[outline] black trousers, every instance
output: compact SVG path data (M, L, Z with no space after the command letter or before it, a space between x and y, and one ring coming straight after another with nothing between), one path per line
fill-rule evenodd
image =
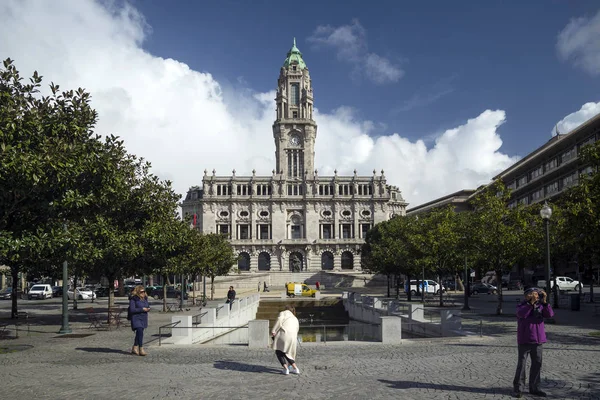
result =
M282 366L295 364L295 362L294 360L287 357L285 353L279 350L276 350L276 355L278 359Z
M520 393L524 389L526 382L526 363L528 355L531 357L531 364L529 376L529 392L540 391L541 373L543 349L542 344L518 344L518 362L513 384L514 390Z

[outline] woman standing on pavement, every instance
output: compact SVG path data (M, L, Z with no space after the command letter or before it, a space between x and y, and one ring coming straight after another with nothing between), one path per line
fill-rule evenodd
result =
M274 340L273 345L277 357L284 369L282 374L289 375L289 364L293 367L292 373L299 374L300 372L295 362L298 339L299 323L295 313L295 309L292 305L287 305L285 310L280 312L272 332L272 336Z
M143 339L144 329L148 327L148 313L150 309L147 295L143 286L138 285L132 291L129 303L128 313L128 317L131 321L131 328L135 333L135 338L131 353L135 355L146 356L147 354L143 348Z

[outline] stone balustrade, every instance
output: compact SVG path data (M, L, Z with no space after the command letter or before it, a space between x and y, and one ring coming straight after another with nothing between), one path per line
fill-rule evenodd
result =
M163 340L162 343L167 344L183 344L204 343L216 337L235 330L238 327L244 326L256 318L258 308L260 299L260 295L257 293L252 295L238 299L231 306L225 303L215 306L217 307L203 308L200 314L200 318L199 323L195 323L193 315L180 314L172 316L172 323L178 323L172 330L172 336Z
M345 308L351 319L372 324L381 324L381 341L385 343L393 343L401 340L402 332L425 337L458 336L464 335L461 329L461 310L454 309L434 311L439 317L425 316L423 303L410 303L364 295L354 292L343 292L342 297ZM393 325L396 329L389 329Z

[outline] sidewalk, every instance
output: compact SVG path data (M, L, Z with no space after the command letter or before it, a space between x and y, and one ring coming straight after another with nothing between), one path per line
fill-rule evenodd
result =
M303 343L299 346L297 359L302 375L282 376L272 349L251 350L244 346L208 345L174 346L157 346L158 326L169 323L174 314L158 312L160 301L151 301L150 327L145 334L148 357L130 356L133 334L127 326L111 331L89 330L84 308L91 303L80 304L80 310L73 312L71 326L73 334L90 336L60 336L60 311L52 312L53 303L29 303L33 317L30 335L23 334L17 339L0 340L0 365L3 393L6 398L116 399L141 396L150 399L178 398L183 399L310 399L314 398L333 399L455 399L509 398L516 357L514 309L517 295L505 302L505 316L495 316L496 302L492 295L469 299L472 309L467 314L484 320L486 337L468 340L438 339L405 340L402 345L388 346L377 343ZM589 331L600 329L600 317L592 316L592 308L582 303L582 312L557 309L556 324L547 325L549 342L545 347L542 388L553 398L600 399L600 386L596 374L600 367L600 340L588 336ZM1 316L6 316L7 306L2 302ZM96 304L96 308L106 308L106 303Z

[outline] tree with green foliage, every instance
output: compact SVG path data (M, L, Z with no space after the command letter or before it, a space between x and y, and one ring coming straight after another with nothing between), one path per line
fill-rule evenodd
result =
M578 184L568 189L562 198L567 228L574 238L577 245L574 250L578 255L579 262L584 265L584 276L591 282L591 299L593 299L593 288L594 284L593 265L600 263L600 225L600 141L584 147L581 151L580 158L585 165L589 165L590 169L589 173L580 174Z
M427 270L435 272L441 285L441 278L447 273L455 273L456 267L459 257L458 253L461 236L458 226L457 216L452 206L448 206L442 208L434 209L426 213L419 214L419 218L416 222L418 223L419 227L412 237L415 244L420 247L423 255L421 262L424 263ZM440 306L443 306L443 289L439 289Z
M194 247L195 252L191 255L196 258L195 262L201 266L202 276L210 278L210 299L214 300L214 279L218 276L224 276L228 274L235 263L236 259L231 246L227 239L224 235L211 233L202 236L199 244Z
M498 285L498 297L497 314L502 314L503 299L502 288L502 276L510 271L520 257L526 256L539 251L535 241L534 224L531 214L526 212L521 205L513 208L508 207L508 200L510 196L510 192L501 180L497 180L477 193L472 202L474 210L469 216L472 220L471 227L472 231L471 238L476 255L482 263L486 263L495 273L496 281Z
M49 96L39 96L42 79L36 71L26 84L11 60L7 59L0 70L0 188L0 263L10 266L13 280L13 293L17 293L17 278L20 271L37 263L44 253L60 253L64 246L48 249L49 245L60 243L64 224L69 221L81 220L105 187L100 184L105 174L112 166L111 158L114 138L107 138L104 143L92 132L98 115L90 106L90 95L82 89L59 92L59 86L51 83ZM11 314L15 318L17 311L17 300L14 295Z

